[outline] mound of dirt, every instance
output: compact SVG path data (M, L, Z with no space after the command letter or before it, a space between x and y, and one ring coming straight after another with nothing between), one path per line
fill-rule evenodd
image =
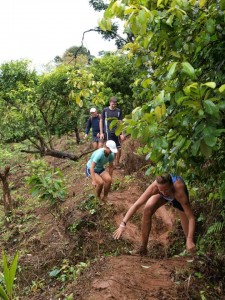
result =
M96 300L109 299L122 299L126 300L149 299L180 299L175 288L175 284L174 281L176 272L178 272L185 267L186 263L183 259L173 259L157 260L135 256L126 256L122 255L119 257L112 257L105 259L102 267L91 280L89 286L84 289L80 290L81 282L76 293L76 299Z

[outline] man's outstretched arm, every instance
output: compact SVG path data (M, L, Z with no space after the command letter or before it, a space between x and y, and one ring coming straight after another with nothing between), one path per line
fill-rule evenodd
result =
M123 219L120 225L113 235L114 239L119 239L124 231L126 227L126 224L129 220L140 207L145 203L146 203L149 198L153 195L157 193L157 189L156 184L157 183L153 182L138 199L129 209Z

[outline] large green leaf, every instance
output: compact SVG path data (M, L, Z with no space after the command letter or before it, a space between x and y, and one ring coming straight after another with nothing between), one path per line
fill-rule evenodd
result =
M207 86L213 89L216 87L216 83L214 82L207 82L201 85Z
M217 139L216 128L210 126L205 128L204 127L203 134L204 140L206 144L207 145L211 147L215 146L215 145L217 141Z
M167 138L162 137L158 137L156 138L155 138L153 143L154 145L154 147L156 150L163 149L167 148L168 144L167 140L165 139Z
M206 144L207 145L211 147L215 146L215 145L217 141L217 137L213 136L210 136L206 135L205 137L204 135L204 140Z
M147 35L144 39L144 44L143 44L145 49L147 49L149 45L152 38L153 38L154 34L155 33L151 32L148 31Z
M7 258L4 252L3 253L3 263L4 273L4 277L6 288L8 294L10 295L10 273L8 265Z
M201 152L204 156L208 158L209 157L211 156L212 152L212 148L207 145L206 144L204 140L201 140L200 143L200 148Z
M158 133L158 124L156 121L155 123L151 123L151 124L148 129L150 134L152 135L156 135L154 134Z
M160 90L160 92L156 97L154 101L154 103L156 106L159 105L163 104L164 102L165 93L163 89L161 92Z
M200 147L200 140L196 140L198 141L193 142L191 149L192 154L195 156L196 156Z
M213 115L218 115L219 110L217 106L218 105L216 105L210 100L205 100L203 104L205 109L208 114Z
M193 83L185 87L184 86L184 91L186 95L190 95L190 94L194 93L198 94L198 85L195 81L195 83Z
M195 135L197 135L203 131L205 127L205 124L202 122L198 124L195 128Z
M169 71L167 75L168 80L169 79L173 77L172 76L175 74L177 63L178 62L172 62L168 67L168 71Z
M148 78L144 80L141 84L144 88L148 88L152 80L151 78Z
M168 25L172 27L173 20L174 18L174 14L170 15L166 22Z
M110 19L103 18L98 24L100 28L104 31L110 30L108 31L110 31L112 27L112 24Z
M0 286L0 297L4 300L9 300L9 299L6 293L1 285Z
M124 128L122 124L118 125L117 126L117 127L115 131L116 135L120 135L123 130L123 128ZM110 125L111 125L111 124L110 123Z
M189 149L190 146L192 142L193 141L189 140L186 139L184 144L182 146L181 151L180 149L181 153L186 153L187 149Z
M4 276L5 285L6 287L7 293L11 300L12 297L13 285L15 277L16 269L17 269L18 257L18 253L17 251L13 259L12 263L10 267L8 265L7 258L3 250L3 258ZM0 290L2 291L0 292L4 294L4 291Z
M59 269L53 269L53 270L49 272L49 276L52 277L56 277L60 274L61 270Z
M150 158L150 160L156 162L160 160L158 159L160 159L162 155L161 154L158 150L154 149L151 153Z
M154 111L155 114L158 121L160 121L160 119L161 119L164 114L165 116L166 111L166 107L164 103L163 102L162 106L156 106L155 110Z
M186 62L183 62L182 65L182 69L184 73L188 75L191 79L196 79L196 76L195 71L193 67L190 63Z
M220 86L219 91L221 93L223 93L225 90L225 84L224 84ZM225 1L225 0L224 0L224 1Z
M148 18L146 13L145 10L141 10L136 18L136 23L137 33L140 34L144 35L146 32L147 26L147 22Z
M132 120L133 118L136 122L137 121L141 119L143 115L142 108L140 107L136 107L132 112Z
M17 271L18 257L18 253L17 251L12 262L10 269L10 295L12 295L13 288L13 284L15 279L16 269Z
M199 110L201 107L201 103L199 101L193 100L186 100L188 101L184 101L182 104L185 106L193 108L195 110Z

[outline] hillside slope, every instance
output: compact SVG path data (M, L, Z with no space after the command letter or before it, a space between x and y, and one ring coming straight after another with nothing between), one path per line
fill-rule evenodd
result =
M179 289L179 274L188 269L191 262L191 258L177 257L169 258L168 249L170 248L171 232L177 221L173 210L164 207L159 210L153 220L153 227L149 242L149 253L147 257L132 256L131 251L140 245L140 234L141 210L131 219L121 240L117 241L113 240L113 232L119 224L125 212L140 195L148 184L143 171L137 171L143 167L141 160L133 153L134 144L128 141L124 144L123 161L124 168L114 171L112 188L107 204L103 205L94 199L94 191L89 180L85 178L84 169L88 157L83 157L80 161L76 162L48 157L43 159L53 168L60 168L65 178L69 196L54 209L47 201L41 203L31 196L24 177L28 175L27 163L36 158L26 156L26 161L17 171L12 173L10 180L13 185L12 194L16 201L17 206L9 222L1 227L1 238L0 251L5 249L7 254L13 256L16 250L19 250L19 266L15 290L15 294L19 300L75 300L122 299L127 300L150 299L182 299L186 291ZM59 150L71 151L74 146L74 142L63 140L57 146ZM74 151L82 152L87 145L81 144Z
M150 252L148 257L142 257L129 254L133 248L137 248L140 244L140 220L135 220L128 223L126 231L122 239L131 243L128 250L128 255L121 255L101 258L101 263L97 264L92 271L83 275L76 287L75 299L86 299L90 300L111 299L137 300L140 299L181 299L182 295L179 295L175 281L178 274L188 267L190 260L181 257L153 259L151 257L151 250L160 252L155 256L166 257L166 253L169 242L169 235L173 227L175 219L174 213L162 207L157 213L154 221L153 228L149 243ZM140 194L138 185L133 184L126 189L118 191L112 191L109 196L109 201L116 213L114 219L118 227L123 215ZM121 171L116 171L114 177L116 180L122 176Z

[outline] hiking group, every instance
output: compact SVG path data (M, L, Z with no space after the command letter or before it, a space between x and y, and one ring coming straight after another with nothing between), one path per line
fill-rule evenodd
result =
M141 230L142 240L141 247L137 250L137 254L143 255L147 255L147 248L149 237L151 230L152 217L157 210L162 206L166 204L170 204L177 209L186 240L186 250L192 253L195 251L194 235L195 229L195 218L192 210L190 206L188 189L182 177L175 175L166 173L155 177L154 181L148 187L145 191L129 209L125 215L120 225L113 235L115 239L119 239L123 233L129 220L140 207L145 204L143 213ZM100 115L95 108L91 108L90 112L91 116L88 120L85 135L86 138L92 126L92 139L94 151L87 163L86 168L86 176L90 177L92 184L95 188L96 192L96 197L105 203L112 183L113 167L118 167L121 155L121 142L124 138L123 134L116 136L116 126L109 126L113 120L117 120L122 121L122 116L121 111L117 106L117 99L113 96L109 101L109 107L104 108ZM108 164L108 171L104 167ZM115 160L115 166L113 163ZM101 198L102 191L103 193Z
M117 100L115 97L111 97L109 101L109 106L104 108L101 114L98 113L96 108L91 108L90 113L91 115L87 122L85 133L86 138L91 128L92 128L92 140L94 151L91 156L86 166L86 176L91 178L92 184L96 190L96 194L97 198L103 200L101 201L106 201L112 183L112 179L113 169L120 167L121 148L121 139L120 137L122 134L118 136L115 134L116 126L109 126L113 120L117 120L122 121L122 117L121 110L117 106ZM106 170L105 166L108 162L109 166L108 171ZM101 197L102 190L104 195ZM116 163L114 167L114 160Z

